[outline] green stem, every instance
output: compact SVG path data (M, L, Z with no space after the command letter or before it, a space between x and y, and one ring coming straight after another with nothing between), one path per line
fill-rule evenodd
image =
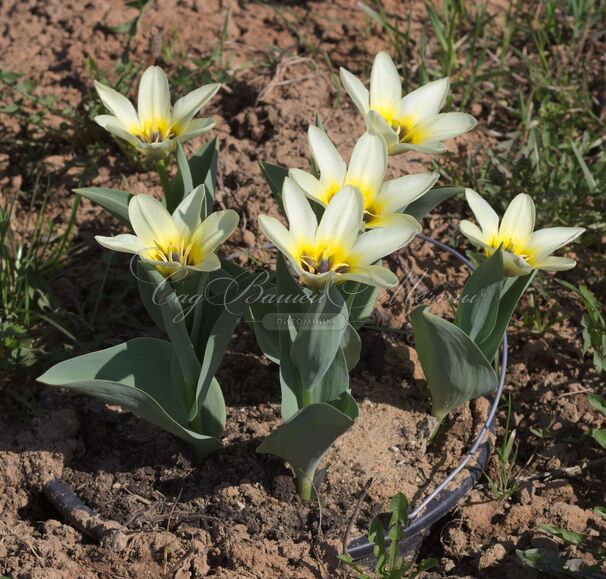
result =
M199 434L204 434L202 430L203 427L201 419L201 415L199 412L189 424L190 428L195 432Z
M300 407L304 407L308 406L313 403L313 397L312 392L309 388L303 387L301 394L301 400L302 406Z
M444 419L447 415L447 413L445 413L441 416L434 416L438 421L437 425L436 426L430 435L428 439L428 444L431 445L436 437L438 433L442 423Z
M166 169L165 159L161 159L156 161L156 166L164 193L166 206L168 211L172 213L177 205L177 200L175 197L171 188L170 181Z
M312 479L306 472L302 472L297 475L297 491L303 500L307 502L313 498L314 492L312 481Z

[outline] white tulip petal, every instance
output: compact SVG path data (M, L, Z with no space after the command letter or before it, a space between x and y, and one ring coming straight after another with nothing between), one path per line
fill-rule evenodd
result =
M133 146L138 146L139 140L131 133L130 133L126 127L118 118L111 115L100 115L95 117L95 122L112 134L126 141Z
M338 275L333 271L329 271L325 273L321 274L313 274L301 269L298 265L293 264L298 275L302 277L305 284L311 287L318 288L323 288Z
M339 281L354 281L375 287L386 288L395 287L398 283L398 279L396 275L387 268L379 265L371 265L367 266L353 268L349 271L339 276Z
M205 188L203 184L194 189L183 199L175 210L172 215L173 220L182 235L192 236L193 231L201 224L201 212L205 194Z
M192 266L187 266L187 269L191 269L197 271L202 271L207 272L219 270L221 267L221 262L219 258L216 254L212 253L206 256L203 261L196 265Z
M404 213L394 212L392 213L387 213L371 216L367 216L364 224L366 229L383 228L388 228L409 227L411 216Z
M561 247L570 243L579 237L586 229L579 227L554 227L536 231L532 235L528 247L529 252L533 255L535 261L539 262Z
M163 121L169 126L171 117L170 110L170 94L168 80L163 70L157 66L150 66L145 71L140 81L138 95L138 112L140 123L143 125L149 124L153 126Z
M260 215L258 219L259 227L263 233L280 252L291 259L291 253L293 246L289 232L279 220L273 217L266 215Z
M345 184L355 186L362 192L367 207L378 195L386 173L388 159L386 145L384 139L379 136L365 133L357 142L354 148L345 179Z
M435 172L402 176L402 177L384 183L377 200L382 212L387 213L393 213L400 210L404 210L410 204L421 197L434 186L439 177L439 173Z
M176 147L176 140L167 139L167 140L160 142L148 143L140 141L137 144L137 149L146 157L151 160L165 159Z
M282 197L285 211L288 219L290 230L290 236L293 242L298 245L313 245L318 225L316 216L310 204L303 191L294 181L287 177L283 182Z
M467 113L453 112L436 115L420 122L414 126L413 135L413 140L411 144L419 146L431 142L437 142L462 135L474 128L477 124L476 119Z
M320 182L317 178L309 173L299 169L291 169L289 172L290 179L296 183L303 191L306 195L324 205L326 204L324 200L326 193L326 186Z
M319 225L316 236L316 246L329 247L334 247L344 254L348 253L354 243L362 224L364 202L362 195L359 190L347 185L336 193L326 208Z
M95 236L96 241L105 248L116 251L134 254L138 254L145 249L137 236L130 234L120 234L112 237L104 236Z
M398 118L402 93L400 76L394 63L390 56L385 52L381 51L376 56L374 60L371 73L370 88L370 108L378 113L385 118L388 122Z
M136 131L139 127L139 119L136 111L130 100L113 89L95 81L95 87L100 98L104 105L124 126L127 131Z
M368 112L370 100L369 91L359 79L347 70L341 67L340 70L340 77L343 85L346 91L360 112L364 115Z
M203 86L193 91L176 101L173 108L171 120L173 125L173 128L177 134L188 131L188 125L192 119L198 112L218 91L221 85L217 83Z
M351 257L354 265L364 265L371 264L407 245L421 229L420 225L412 216L402 215L400 226L369 230L358 237L351 251Z
M571 269L576 266L576 261L569 258L553 256L543 258L540 262L534 264L535 268L548 271L566 271Z
M219 245L223 243L233 232L237 227L239 220L238 214L234 210L229 209L222 211L218 211L210 214L197 228L193 233L191 239L192 247L191 254L194 262L199 263L206 259L208 255L215 252Z
M507 251L503 251L503 263L505 276L512 277L524 276L531 272L532 268L523 257L511 253Z
M438 154L443 153L448 149L443 143L436 141L431 142L425 142L417 144L407 143L398 143L389 149L389 155L396 155L410 151L414 151L427 154Z
M526 194L518 194L511 202L507 208L501 222L499 230L499 240L507 246L512 246L517 249L516 253L521 253L529 242L534 229L535 219L535 207L532 198Z
M346 171L346 165L338 151L332 142L328 137L325 131L314 125L310 125L308 131L308 139L310 148L316 165L320 173L320 181L329 187L334 188L340 187L343 183Z
M373 110L370 110L365 118L367 130L370 134L377 135L384 139L390 155L394 146L397 146L399 141L398 135L391 126L380 114Z
M449 89L449 77L430 82L403 97L400 103L399 112L399 118L403 121L405 125L410 123L415 124L419 122L433 117L439 113L443 106Z
M129 219L135 233L141 241L143 247L148 248L154 247L156 244L165 245L166 241L178 238L179 232L171 216L161 202L150 196L144 194L140 194L133 197L129 203L128 209Z
M190 121L185 132L179 135L175 140L175 142L184 142L191 139L206 133L215 127L216 123L213 118L202 118L200 119L195 119Z
M465 188L466 199L483 233L483 239L488 243L492 238L497 236L499 229L499 217L492 207L476 192L469 188Z
M467 220L463 220L459 222L459 227L464 236L472 242L476 246L485 248L490 247L487 241L487 237L485 234L478 226Z

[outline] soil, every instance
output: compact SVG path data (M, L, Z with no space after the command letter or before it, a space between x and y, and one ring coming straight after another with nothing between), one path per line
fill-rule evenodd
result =
M321 577L336 573L336 556L359 495L370 477L374 479L349 537L356 538L396 491L404 491L413 505L461 458L486 407L466 408L446 422L435 442L428 448L428 401L407 324L411 295L382 295L370 323L404 329L403 334L362 330L363 358L352 375L353 394L360 403L361 419L331 450L324 464L330 464L319 489L320 503L304 504L297 498L290 470L275 458L254 453L257 445L279 422L279 386L276 368L262 357L246 327L239 327L218 376L229 408L224 450L199 463L183 443L128 413L89 398L39 388L29 374L19 386L35 395L38 405L26 407L0 390L4 418L0 432L0 573L22 578L121 577ZM258 168L258 161L307 168L306 128L319 113L327 130L346 157L363 124L324 63L367 76L373 54L387 45L379 34L366 34L369 24L354 1L283 2L280 6L213 0L152 2L144 13L132 45L132 60L144 65L157 61L170 72L177 65L165 55L187 53L190 63L215 49L229 9L223 58L234 78L204 112L216 119L221 152L217 205L239 211L242 228L229 242L227 253L242 265L273 262L273 252L264 248L256 216L278 211ZM551 477L543 474L596 460L601 455L586 433L601 422L586 399L586 392L606 393L604 383L581 354L580 307L571 294L561 291L559 307L570 315L537 334L519 325L512 333L506 389L513 395L522 485L509 501L495 500L485 483L478 486L458 509L433 529L421 552L439 560L434 576L535 577L516 563L515 549L555 545L539 527L543 522L604 538L606 525L591 509L605 504L604 463ZM87 65L88 54L109 75L124 46L124 36L110 29L137 16L135 10L115 1L81 2L7 0L0 5L0 67L38 81L36 92L85 115L94 76ZM57 131L37 165L56 189L47 211L62 229L73 200L71 188L84 184L160 194L157 175L134 162L90 122L80 130ZM83 247L53 286L65 309L76 312L95 299L89 279L106 265L92 235L120 231L120 225L84 199L78 210L73 245ZM101 515L125 526L129 544L118 553L98 544L64 522L41 492L43 482L54 476L64 479L82 500ZM466 278L458 263L417 240L405 251L389 260L396 274L421 276L416 292L456 293ZM3 138L15 140L0 156L0 184L5 194L32 186L31 161L19 139L40 135L38 129L7 116L0 122ZM461 205L451 201L425 222L427 233L458 246L461 242L453 224ZM95 328L98 348L135 337L133 325L106 322L102 316L88 320ZM451 143L452 153L473 158L492 137L481 123L477 130ZM429 157L412 154L391 159L390 176L427 169ZM414 31L424 26L422 2L410 2ZM93 138L102 143L94 163L81 157ZM529 429L546 426L553 417L552 436L537 438ZM146 333L155 332L140 310L129 306ZM109 272L109 286L131 281L114 268ZM433 312L449 313L448 302L433 306ZM584 278L581 267L566 277L572 281ZM126 288L122 300L133 302L135 294ZM395 0L383 4L392 11L401 4ZM60 120L49 113L48 122L58 128ZM14 219L25 220L25 202ZM201 138L187 147L192 151L205 141Z

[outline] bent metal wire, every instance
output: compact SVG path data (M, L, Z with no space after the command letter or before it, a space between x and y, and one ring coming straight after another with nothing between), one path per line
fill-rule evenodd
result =
M492 452L492 446L489 438L483 440L488 432L494 432L495 426L495 418L504 385L508 359L507 350L507 335L505 334L503 340L499 381L485 422L480 432L464 457L456 468L452 470L443 482L439 485L415 508L409 512L409 525L406 530L406 537L400 544L400 551L405 552L411 550L411 546L420 544L422 538L418 537L455 507L458 502L473 488L487 464ZM373 547L364 536L351 542L347 550L350 556L355 560L367 558L373 554ZM473 271L475 269L472 263L458 251L441 242L426 236L419 234L418 237L453 255ZM476 453L478 454L475 464L469 467L469 475L455 488L451 490L446 490L447 486L457 477L470 462ZM386 535L385 539L387 544L391 543Z

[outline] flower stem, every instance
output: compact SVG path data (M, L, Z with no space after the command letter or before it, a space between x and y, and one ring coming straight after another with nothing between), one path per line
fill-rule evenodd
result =
M193 431L199 434L203 434L202 429L202 425L201 416L199 412L190 423L189 425Z
M307 502L313 498L314 491L312 482L312 478L306 472L300 472L297 477L297 491L303 500Z
M301 407L305 407L310 405L313 401L312 390L309 389L305 387L303 387L301 394Z
M178 200L176 199L171 187L166 168L165 159L161 159L156 161L156 166L164 193L167 210L172 213L178 204Z

